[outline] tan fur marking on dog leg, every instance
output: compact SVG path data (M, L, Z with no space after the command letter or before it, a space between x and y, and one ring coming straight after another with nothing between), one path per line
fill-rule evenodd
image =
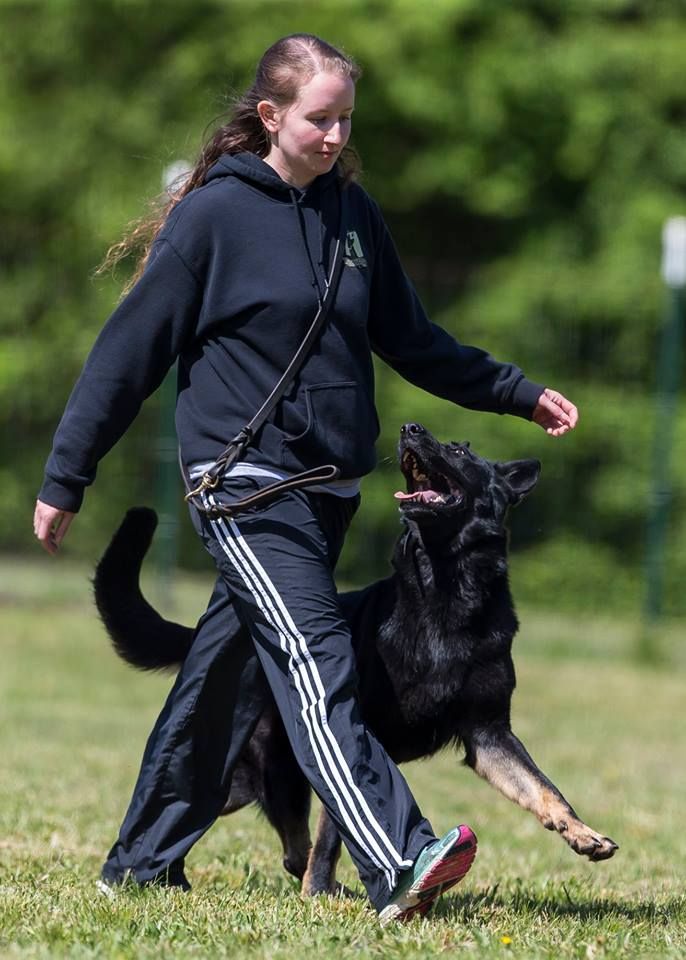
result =
M515 753L496 745L475 746L475 771L506 797L534 814L546 829L557 831L575 852L594 861L610 858L618 848L614 841L599 834L579 819L572 807L531 761L532 769L523 763Z
M495 746L480 747L476 751L475 771L505 796L523 808L532 812L548 830L566 829L568 820L577 819L574 811L562 798L555 795L547 786L543 780L539 778L521 762L515 754Z
M315 842L310 852L307 868L304 875L301 888L301 896L308 897L322 893L335 894L337 889L335 877L337 864L340 854L340 843L338 843L334 857L330 857L330 822L325 810L322 810L319 817Z

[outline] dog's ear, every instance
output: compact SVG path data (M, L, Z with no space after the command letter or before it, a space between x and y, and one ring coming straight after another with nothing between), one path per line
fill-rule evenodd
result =
M540 461L533 459L502 462L495 463L495 467L498 473L507 481L510 504L516 505L534 488L540 476L541 466Z

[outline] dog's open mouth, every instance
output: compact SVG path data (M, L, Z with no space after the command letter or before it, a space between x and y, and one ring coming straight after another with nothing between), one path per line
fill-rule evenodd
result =
M407 492L398 491L394 494L395 498L404 502L410 501L430 505L445 505L459 503L463 497L463 491L458 487L450 482L445 475L428 469L413 451L407 450L402 455L400 464L401 470L406 480Z

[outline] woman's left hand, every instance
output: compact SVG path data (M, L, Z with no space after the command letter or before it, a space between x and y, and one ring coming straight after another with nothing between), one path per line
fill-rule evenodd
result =
M578 421L578 411L574 405L556 390L546 388L538 400L531 419L544 429L550 436L558 437L575 428Z

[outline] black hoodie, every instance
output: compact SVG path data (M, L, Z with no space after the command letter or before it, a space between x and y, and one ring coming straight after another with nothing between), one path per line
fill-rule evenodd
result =
M291 359L312 320L324 288L339 222L339 184L336 170L317 178L304 192L287 185L270 166L253 154L223 155L208 173L205 184L187 195L173 210L154 244L144 274L114 312L96 340L57 429L39 497L48 504L70 511L79 510L85 487L94 481L98 462L125 432L144 401L157 387L178 357L177 434L185 464L211 461L263 403ZM339 288L325 327L290 389L244 456L246 461L290 473L333 462L344 479L359 477L373 470L378 423L374 404L373 351L409 381L432 393L467 407L529 417L543 388L527 380L516 366L499 363L481 350L459 345L447 332L429 322L403 269L378 207L358 184L344 188L348 207L346 254Z

